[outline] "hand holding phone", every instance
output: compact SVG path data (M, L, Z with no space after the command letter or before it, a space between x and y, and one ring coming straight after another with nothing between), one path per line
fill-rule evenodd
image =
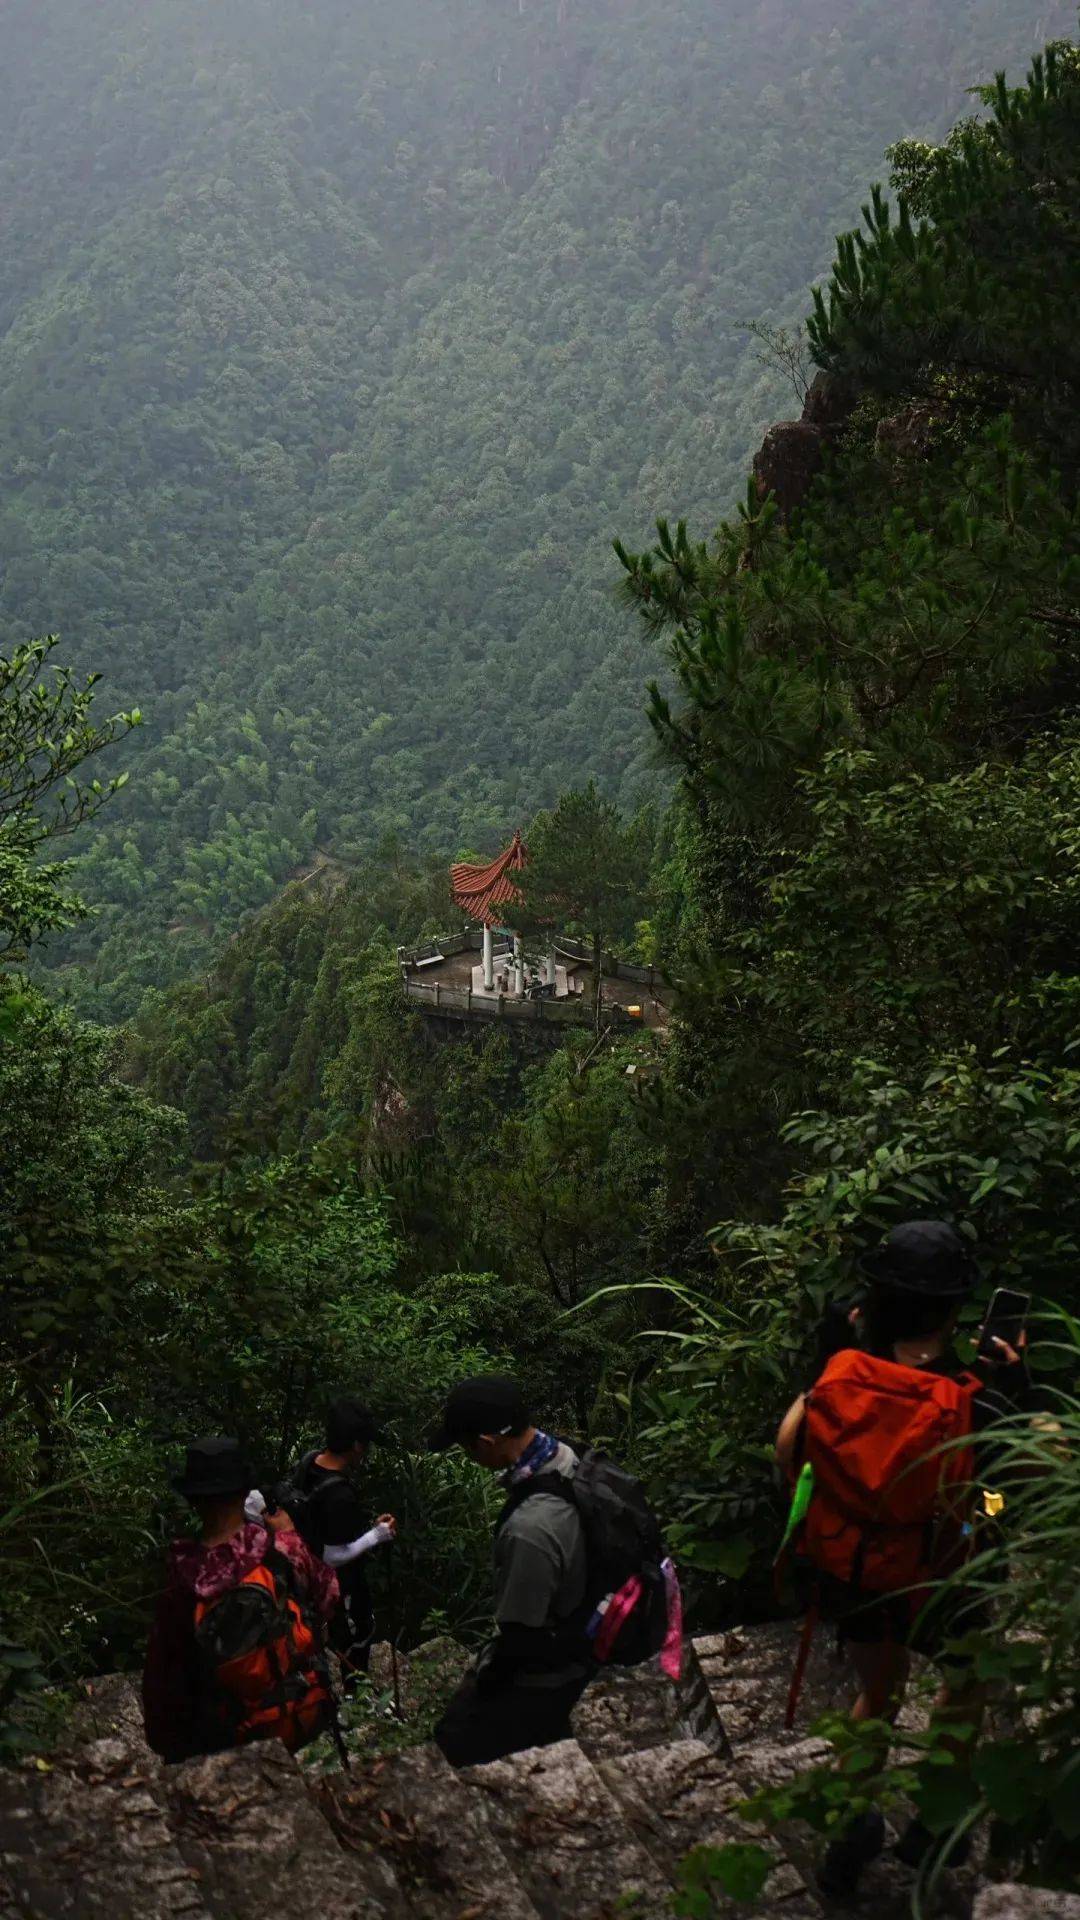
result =
M979 1358L993 1365L1012 1364L1018 1357L1026 1341L1026 1323L1031 1304L1031 1295L1007 1288L998 1288L992 1296L979 1337L977 1351Z

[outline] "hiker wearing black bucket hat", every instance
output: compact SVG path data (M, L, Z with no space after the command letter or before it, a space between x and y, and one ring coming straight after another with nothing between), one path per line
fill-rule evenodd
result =
M981 1375L965 1369L951 1344L959 1313L980 1279L969 1245L953 1226L937 1219L900 1222L859 1264L867 1287L820 1358L825 1362L814 1386L791 1406L778 1435L777 1460L792 1485L799 1477L808 1488L795 1538L812 1597L792 1690L790 1723L812 1626L819 1612L834 1623L859 1680L852 1716L858 1720L894 1720L904 1698L913 1648L940 1665L944 1682L935 1711L939 1722L977 1727L984 1703L969 1671L950 1649L949 1640L981 1623L975 1600L958 1587L950 1606L929 1605L935 1584L961 1570L970 1540L977 1438L1028 1398L1022 1352L997 1339L998 1363L981 1361ZM853 1895L864 1868L884 1847L885 1832L880 1813L859 1815L827 1850L821 1876L822 1889L837 1898ZM917 1820L902 1837L896 1852L907 1865L919 1865L934 1842Z
M320 1650L323 1624L337 1604L337 1580L309 1552L284 1511L256 1525L246 1518L245 1500L253 1475L236 1438L210 1435L187 1446L184 1468L170 1482L199 1516L200 1536L174 1540L148 1643L143 1679L144 1718L148 1743L169 1762L261 1738L279 1738L294 1751L327 1723L331 1698Z

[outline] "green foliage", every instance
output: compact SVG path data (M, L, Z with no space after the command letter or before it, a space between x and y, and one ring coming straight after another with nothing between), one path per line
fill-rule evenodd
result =
M897 476L884 449L852 461L822 492L820 506L791 534L751 484L737 523L723 523L712 548L661 522L654 551L633 555L617 544L629 597L653 628L670 632L670 660L684 707L673 711L669 695L654 684L649 715L659 739L722 815L741 825L770 815L789 833L793 776L840 741L867 744L895 764L940 765L948 750L967 754L989 729L1013 728L1017 701L1075 651L1076 628L1070 611L1080 579L1080 525L1074 503L1037 475L1029 456L1017 449L1008 417L986 427L958 454L944 431L949 411L944 399L938 419L941 447L927 464ZM865 522L856 545L843 538L842 512Z
M486 1506L466 1473L411 1451L456 1372L494 1358L443 1305L398 1286L399 1251L384 1201L359 1176L346 1138L316 1157L250 1161L193 1188L184 1177L184 1119L120 1078L120 1036L76 1020L11 973L5 977L0 1045L0 1151L5 1169L0 1248L5 1277L0 1319L0 1529L5 1549L4 1626L12 1651L3 1668L2 1703L5 1752L31 1720L8 1700L39 1668L53 1680L137 1658L166 1525L165 1473L171 1456L196 1431L239 1432L264 1475L276 1475L302 1442L317 1437L321 1410L336 1386L390 1380L401 1458L372 1491L401 1517L408 1582L396 1631L415 1634L434 1605L466 1632L483 1611ZM45 731L40 696L15 677L0 712L0 757L22 773L6 818L51 925L65 909L57 868L29 866L35 845L95 809L111 788L79 786L78 768L107 739L90 717L92 688L78 694L60 671L55 706L72 724L58 746ZM380 995L368 993L362 1030L371 1039Z
M548 931L582 932L593 951L593 987L599 1019L599 999L604 951L627 946L642 898L650 851L650 821L644 814L624 825L616 807L603 799L592 780L584 789L564 792L554 809L537 817L529 830L529 859L519 881L520 904L507 906L508 921L523 931L546 935Z
M72 923L87 911L78 897L62 890L62 864L40 865L39 849L95 817L102 806L126 784L127 774L84 782L78 772L87 761L140 723L140 713L118 714L101 724L90 718L96 674L79 684L71 669L57 666L50 657L57 643L55 636L14 647L9 656L0 655L0 961L22 961L31 942Z
M24 1758L27 1751L34 1751L42 1742L35 1712L46 1684L38 1657L0 1635L0 1766Z
M394 1628L409 1641L438 1624L468 1639L483 1621L491 1483L419 1441L451 1378L488 1364L520 1371L543 1420L610 1439L649 1479L702 1618L756 1605L780 1522L770 1451L775 1418L813 1368L813 1326L866 1247L904 1213L944 1214L978 1241L984 1272L1076 1309L1080 1092L1075 1061L1080 540L1068 353L1059 388L1045 378L1072 294L1077 63L1064 51L942 150L899 151L900 221L875 197L863 245L846 240L811 335L840 415L824 476L789 524L755 489L711 543L690 540L690 518L713 524L765 403L723 321L730 285L784 325L786 296L818 269L814 225L843 202L884 112L929 125L966 36L962 8L925 23L926 82L874 8L750 10L680 0L660 24L653 9L405 5L382 33L377 71L359 10L330 0L299 49L286 6L140 8L109 0L48 69L48 171L39 195L20 148L0 149L26 262L3 310L0 391L13 483L0 614L20 636L44 594L155 713L131 787L80 785L79 766L137 716L94 726L88 686L63 673L36 691L48 644L12 655L1 718L23 781L0 828L0 906L11 959L82 912L39 842L114 803L90 835L84 887L102 906L96 984L115 1008L154 982L123 1037L84 1024L9 971L0 994L0 1151L13 1171L0 1229L9 1282L0 1311L0 1482L8 1635L53 1677L135 1658L171 1513L166 1464L194 1430L237 1431L268 1476L309 1441L334 1388L365 1390L392 1436L367 1469L371 1501L401 1518ZM576 923L600 951L633 935L680 974L680 1018L667 1039L576 1039L537 1063L502 1033L441 1044L403 1004L394 944L446 928L445 853L536 807L522 924ZM1014 1496L1015 1587L1041 1637L978 1647L1020 1690L1032 1728L986 1744L969 1779L932 1751L873 1785L851 1730L835 1729L847 1771L792 1785L771 1812L835 1825L851 1798L913 1786L935 1829L994 1812L1025 1871L1065 1874L1075 1745L1075 1402L1062 1399L1059 1430L1017 1428L1016 1467L1043 1469ZM599 530L683 492L688 512L647 554L621 547L625 594L669 653L650 719L680 793L663 827L642 811L647 750L624 731L637 657L592 578ZM684 1870L684 1912L760 1892L768 1858L749 1848L700 1854ZM1036 1320L1033 1358L1045 1387L1077 1362ZM64 114L72 67L98 75L84 122ZM139 127L140 173L104 141L125 115ZM41 157L40 98L14 121ZM110 379L84 377L108 332ZM1008 257L1018 293L991 313ZM0 84L17 92L29 41ZM59 955L88 959L86 928Z
M1078 283L1076 213L1080 136L1080 73L1076 46L1061 43L1035 59L1025 87L1009 87L1004 72L980 94L990 113L986 123L963 125L936 151L909 140L892 152L901 202L895 219L879 190L864 211L864 232L842 236L828 289L816 291L808 335L817 362L898 392L931 387L940 371L977 384L992 402L1005 394L1020 395L1024 416L1052 459L1076 463L1076 395L1080 372L1071 320Z
M673 1913L688 1920L707 1920L719 1910L712 1896L715 1889L720 1897L749 1903L758 1899L776 1862L764 1848L752 1843L730 1843L723 1847L702 1847L692 1850L680 1864Z

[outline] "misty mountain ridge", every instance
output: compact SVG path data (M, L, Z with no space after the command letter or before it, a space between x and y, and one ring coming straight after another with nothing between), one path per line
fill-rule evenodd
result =
M7 272L0 294L0 635L4 644L59 628L64 657L105 672L104 701L142 706L148 722L128 750L134 778L81 850L81 882L102 910L55 958L79 961L78 991L111 1014L129 1009L142 986L184 974L321 843L346 853L392 834L437 853L486 848L572 781L593 775L628 808L654 787L640 688L656 664L614 599L610 536L645 539L655 513L678 507L703 533L730 507L764 426L796 404L745 329L749 320L794 323L888 143L910 132L935 138L963 111L965 88L1075 22L1072 4L842 0L738 6L726 0L410 0L312 4L39 0L9 6L0 33L0 164Z

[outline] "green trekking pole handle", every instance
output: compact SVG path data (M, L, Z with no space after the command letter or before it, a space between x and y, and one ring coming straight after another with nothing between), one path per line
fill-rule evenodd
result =
M797 1530L805 1519L813 1494L815 1481L813 1468L811 1462L806 1462L802 1467L795 1486L785 1530L777 1555L778 1560L787 1548Z

